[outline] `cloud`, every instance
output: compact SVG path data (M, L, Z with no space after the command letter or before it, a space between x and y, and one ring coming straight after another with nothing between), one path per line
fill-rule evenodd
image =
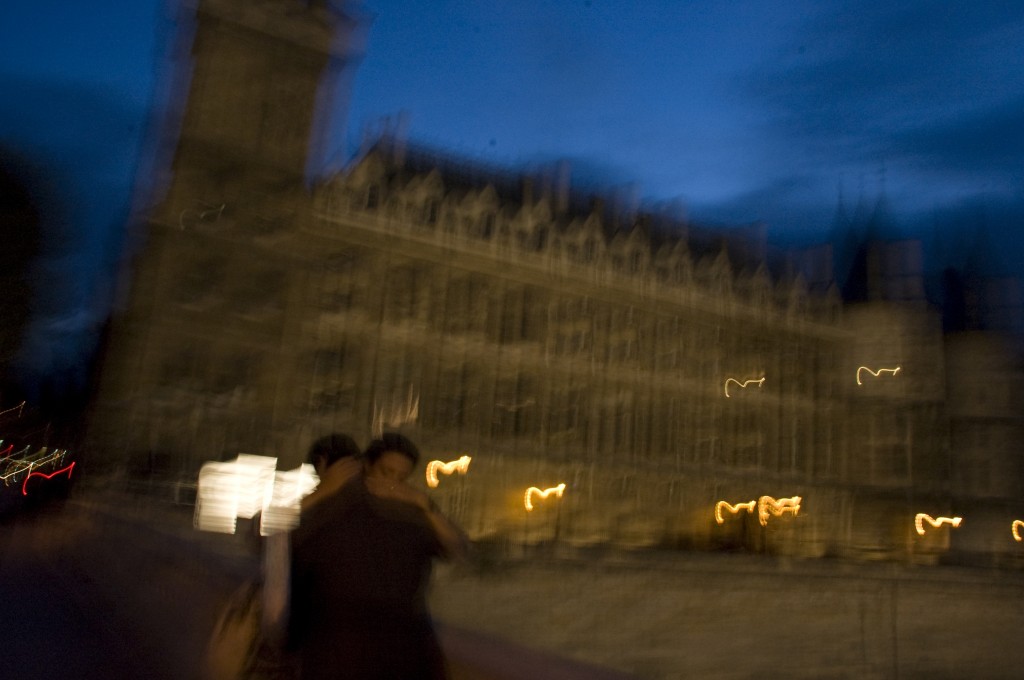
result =
M970 111L946 121L909 129L893 136L890 147L895 153L908 155L920 160L923 168L931 167L941 172L964 176L990 175L996 178L1019 178L1024 151L1024 94L981 111Z
M697 222L706 222L732 224L762 221L768 224L771 238L778 241L818 240L830 227L835 215L838 198L838 187L823 187L820 178L811 174L794 173L780 176L768 182L720 201L697 203L690 206L691 215Z
M1024 5L1005 3L949 3L939 6L926 2L891 4L867 2L850 2L825 6L820 13L811 17L786 50L757 66L740 83L751 105L763 108L769 121L763 132L779 147L815 163L880 162L902 151L891 144L894 136L950 125L949 121L972 111L1006 107L1024 84Z
M934 4L923 0L888 4L861 0L841 0L816 4L790 34L737 78L732 93L757 127L757 143L750 145L750 187L724 200L691 207L693 215L725 220L765 220L773 233L825 234L834 221L840 184L848 196L862 194L869 204L887 195L893 221L902 231L930 229L937 221L959 220L965 229L981 205L991 221L1009 225L1012 215L1020 215L1024 182L1018 178L1024 140L1024 4L1008 2Z

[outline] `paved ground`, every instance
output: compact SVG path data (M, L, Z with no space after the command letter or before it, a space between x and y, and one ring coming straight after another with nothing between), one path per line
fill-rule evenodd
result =
M0 679L149 680L195 680L200 674L200 661L217 615L229 595L253 573L254 561L243 538L193 532L188 507L156 506L126 496L113 504L108 497L82 494L63 505L6 517L0 527L0 640L6 650L0 659ZM451 663L452 680L521 680L528 677L547 680L623 680L626 676L454 626L441 626L439 631Z
M107 606L103 593L79 567L74 554L82 548L64 514L50 511L6 519L0 527L0 645L5 649L0 659L0 678L107 680L161 678L160 664L140 653L134 623L121 618Z
M697 678L723 680L779 675L794 679L1019 678L1018 632L1024 627L1024 575L1018 571L770 559L757 556L686 554L593 555L479 564L472 569L438 571L431 601L457 680L620 680L623 672L650 679ZM23 515L0 524L0 679L43 678L193 680L217 615L229 595L254 571L255 563L242 538L192 531L190 507L156 503L144 497L77 494L63 509Z
M757 556L683 553L659 556L645 553L629 556L608 554L585 559L538 560L504 564L488 572L437 575L431 609L442 620L512 641L653 680L747 680L771 675L791 680L982 679L999 680L1024 677L1020 669L1019 637L1024 625L1024 574L1010 570L849 563L829 560L780 560Z

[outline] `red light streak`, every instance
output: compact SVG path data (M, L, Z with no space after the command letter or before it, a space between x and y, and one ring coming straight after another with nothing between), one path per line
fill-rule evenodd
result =
M23 496L27 496L27 484L29 479L34 476L40 476L46 479L50 479L55 476L62 473L67 472L69 480L70 479L72 471L76 463L74 462L64 468L60 469L48 474L34 471L29 473L25 478L23 482L23 486L22 490Z

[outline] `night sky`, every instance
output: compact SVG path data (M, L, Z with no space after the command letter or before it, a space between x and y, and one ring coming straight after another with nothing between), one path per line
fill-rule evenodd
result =
M412 139L490 164L521 167L569 158L575 182L637 193L648 204L681 204L693 219L724 223L767 222L770 236L780 242L824 240L832 226L840 197L849 214L885 195L894 234L917 233L954 224L968 231L984 226L1002 250L992 267L1015 274L1024 260L1024 3L833 0L779 2L547 0L368 0L363 8L372 21L346 115L339 117L335 148L324 150L324 157L351 157L365 128L405 111ZM146 186L147 128L163 81L172 67L165 58L174 28L165 0L112 1L4 0L0 10L0 151L44 177L50 194L43 219L45 257L34 267L39 293L22 363L28 373L72 375L107 314L134 184Z

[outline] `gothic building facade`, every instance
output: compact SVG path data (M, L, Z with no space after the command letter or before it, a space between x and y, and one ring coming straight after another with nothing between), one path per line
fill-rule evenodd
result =
M930 559L956 545L947 526L920 536L914 530L915 513L944 516L987 498L993 532L1005 518L1004 536L968 546L991 553L1011 551L1012 498L1020 491L1021 469L999 453L999 481L973 481L974 450L959 443L984 419L947 396L947 361L971 375L944 340L941 312L925 300L919 250L914 243L874 244L859 256L864 295L845 304L833 277L831 248L784 253L768 248L762 227L711 231L672 216L637 213L612 200L581 199L562 175L527 177L486 169L383 136L342 171L306 189L303 178L321 83L351 56L343 36L356 30L354 22L316 5L269 1L257 12L234 0L203 0L197 16L195 63L168 192L147 223L148 242L135 262L126 307L115 323L95 407L89 452L94 465L160 460L175 474L194 476L202 462L251 453L278 456L282 470L299 464L310 441L328 431L348 431L365 442L377 430L395 427L412 433L430 461L472 456L468 474L444 477L433 493L476 539L587 545L720 547L809 555L902 556ZM1018 379L1007 388L999 436L1020 432ZM561 485L565 492L525 511L524 490ZM799 510L758 516L765 499L796 499ZM1008 357L1001 366L1019 377L1019 367Z

